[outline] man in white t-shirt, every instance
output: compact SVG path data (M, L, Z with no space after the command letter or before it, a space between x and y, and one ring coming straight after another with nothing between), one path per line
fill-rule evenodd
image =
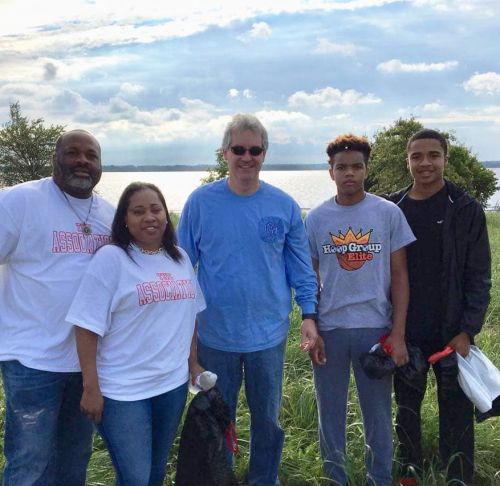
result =
M320 284L318 315L319 338L310 353L313 364L319 419L320 446L326 474L335 485L346 485L348 480L345 467L345 444L347 400L351 367L354 373L363 418L366 446L367 486L391 486L392 454L391 376L379 380L368 378L361 367L359 357L387 334L386 344L392 346L392 357L397 366L405 364L408 358L404 337L409 290L405 247L415 239L400 209L394 204L363 190L371 148L366 139L349 134L338 137L327 146L331 177L336 183L337 195L311 210L305 220L313 262Z
M83 390L72 326L65 322L65 317L84 270L97 249L109 241L110 229L114 211L113 207L92 191L102 174L100 144L89 132L74 129L62 135L56 143L52 177L20 184L0 191L0 354L0 359L6 406L4 453L6 459L3 481L4 486L51 485L77 486L85 484L86 469L91 452L92 423L80 412L79 401Z

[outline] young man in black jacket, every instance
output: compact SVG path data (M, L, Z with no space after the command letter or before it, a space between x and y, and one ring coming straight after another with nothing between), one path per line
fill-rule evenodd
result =
M438 131L425 129L413 134L407 145L407 164L413 178L413 185L389 196L403 211L417 239L407 250L410 286L410 299L406 327L407 341L421 348L426 357L448 345L463 356L467 355L473 338L481 329L489 301L489 292L491 285L491 258L485 216L480 204L465 191L442 177L447 160L447 141ZM439 411L439 445L442 464L447 470L447 476L451 484L472 484L474 465L473 405L462 392L457 380L458 367L454 359L440 360L433 368L437 383ZM403 474L411 476L411 465L419 474L422 470L421 425L420 411L425 392L425 376L420 387L409 386L396 377L394 383L397 406L396 429L400 443L399 458L403 467ZM401 481L402 486L416 484L416 479L408 477Z

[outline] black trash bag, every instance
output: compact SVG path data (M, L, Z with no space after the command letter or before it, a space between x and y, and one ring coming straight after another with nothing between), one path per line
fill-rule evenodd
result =
M368 377L372 379L380 379L385 376L396 373L402 380L410 386L420 390L424 389L426 383L427 363L421 350L416 346L407 343L407 349L409 357L408 363L400 367L396 366L391 356L385 352L382 345L375 346L370 352L361 354L360 361L362 367Z
M434 366L440 369L440 383L441 393L447 394L448 393L454 393L457 387L457 383L459 371L457 354L454 350L452 353L442 358L436 362Z
M491 417L500 416L500 396L499 396L493 401L492 406L492 408L486 412L482 413L476 408L475 410L475 414L476 422L479 423Z
M225 434L234 429L229 414L229 409L218 389L214 387L209 390L198 392L191 402L188 409L181 434L177 465L175 484L179 486L237 486L237 480L228 459L228 446Z
M395 372L396 366L390 355L386 354L382 345L377 345L369 352L361 353L359 360L362 368L367 376L371 379L380 379Z
M396 368L395 372L401 380L411 387L418 390L424 390L426 386L426 376L428 368L427 362L420 348L411 344L407 344L407 349L409 357L408 363L400 367Z

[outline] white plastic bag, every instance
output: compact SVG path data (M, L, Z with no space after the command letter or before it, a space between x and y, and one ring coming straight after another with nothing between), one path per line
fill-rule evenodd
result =
M198 393L200 391L206 391L214 387L218 378L217 374L213 373L209 371L205 370L197 376L193 384L190 378L188 387L190 392L194 394Z
M489 390L493 400L500 395L500 372L481 350L475 346L470 346L470 353L472 365L479 373L483 382Z
M482 352L477 347L472 345L468 355L465 359L457 353L458 367L459 368L458 381L462 389L466 395L481 413L489 411L492 407L492 403L500 394L500 372Z

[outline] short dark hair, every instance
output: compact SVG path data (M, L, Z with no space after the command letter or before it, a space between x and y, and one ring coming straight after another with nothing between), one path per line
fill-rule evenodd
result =
M360 151L363 155L365 164L367 166L371 151L371 147L366 137L362 137L350 133L346 134L340 135L327 145L326 151L329 157L329 163L333 166L333 158L338 153L346 151Z
M91 133L86 130L82 129L74 129L67 132L62 133L57 139L55 145L55 155L58 160L61 156L62 143L63 143L65 137L68 135L76 133L82 133L87 135L94 139L97 144L99 148L99 151L101 151L101 149L100 145L98 141ZM102 155L99 152L99 157Z
M168 254L176 263L182 259L182 255L176 245L177 241L174 228L172 223L164 197L159 188L153 184L142 182L133 182L127 186L120 197L112 224L111 239L112 243L122 248L129 255L129 246L132 240L129 230L126 226L125 219L130 204L130 200L133 194L142 190L149 189L153 191L157 194L166 213L167 225L162 238L162 244Z
M444 135L439 132L439 131L431 129L421 129L411 136L408 141L406 149L407 149L407 153L409 152L411 143L414 141L424 139L432 139L437 140L440 144L446 157L448 153L448 144L446 139Z

